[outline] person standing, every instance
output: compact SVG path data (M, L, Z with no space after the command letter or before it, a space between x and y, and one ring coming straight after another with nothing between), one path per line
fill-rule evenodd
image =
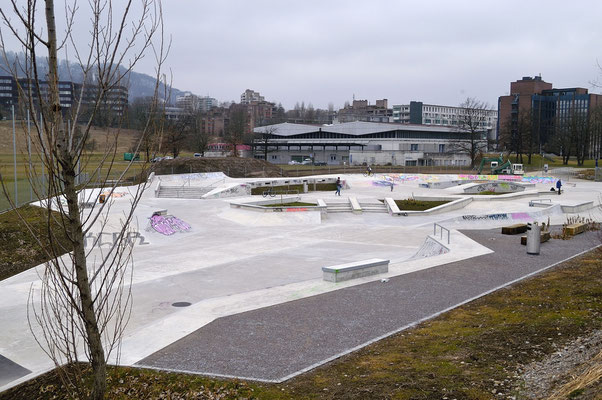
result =
M340 178L341 177L338 177L336 183L336 190L335 195L337 195L341 196L340 192L341 190L342 184Z
M562 194L561 193L561 191L562 183L560 179L558 179L556 184L557 192L558 190L558 195Z

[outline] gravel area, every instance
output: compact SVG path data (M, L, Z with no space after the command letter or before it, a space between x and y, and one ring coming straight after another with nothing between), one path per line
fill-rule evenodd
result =
M589 365L589 361L602 351L602 330L598 330L587 336L580 337L559 349L542 360L522 367L523 372L521 378L524 382L520 387L520 394L526 398L546 398L552 394L551 392L567 382L570 378L581 374Z
M499 228L494 230L481 230L463 231L467 236L492 249L493 253L392 278L386 284L378 281L218 319L139 362L139 366L190 372L218 376L228 376L267 381L281 381L326 362L465 302L594 247L599 241L595 233L586 233L566 241L553 239L542 245L540 256L527 255L525 246L521 246L519 236L501 235Z

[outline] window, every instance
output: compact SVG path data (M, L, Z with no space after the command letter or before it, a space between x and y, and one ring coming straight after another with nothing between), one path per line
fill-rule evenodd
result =
M277 160L278 158L278 156L276 155L271 155L271 160Z
M445 151L445 144L440 144L438 145L439 153L444 153Z
M418 144L411 144L410 147L410 151L418 151Z
M337 155L335 154L330 154L330 161L336 161L337 157Z

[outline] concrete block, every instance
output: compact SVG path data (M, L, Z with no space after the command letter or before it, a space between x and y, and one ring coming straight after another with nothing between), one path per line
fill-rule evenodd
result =
M381 259L369 259L351 263L322 267L323 275L323 280L331 282L338 282L388 272L389 260Z
M393 199L391 198L385 198L385 203L390 214L395 216L400 214L400 211L397 205Z
M573 236L584 232L587 230L588 224L584 223L574 223L576 224L567 225L564 229L564 233L570 236Z
M526 232L527 230L527 224L521 223L517 224L516 224L508 226L502 227L502 234L509 235L513 235Z
M354 213L361 213L362 211L362 209L359 203L355 197L349 197L349 201L351 205L353 214Z

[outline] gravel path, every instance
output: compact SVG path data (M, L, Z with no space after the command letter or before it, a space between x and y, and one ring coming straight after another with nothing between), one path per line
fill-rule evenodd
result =
M307 370L458 305L593 247L600 242L595 234L587 233L566 241L554 239L542 245L540 256L528 255L518 236L500 235L500 229L463 231L465 235L492 249L493 253L392 278L386 284L378 281L218 319L139 362L139 366L266 381L282 381Z

